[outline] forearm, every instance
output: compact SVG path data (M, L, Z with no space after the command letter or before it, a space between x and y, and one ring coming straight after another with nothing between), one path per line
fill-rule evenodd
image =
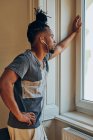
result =
M13 85L9 83L5 83L7 84L1 84L0 87L0 94L3 101L8 108L10 112L11 111L17 119L21 117L21 113L16 102L14 98L13 87Z
M57 56L61 53L67 48L69 44L75 37L77 33L75 32L73 32L63 40L59 42L56 46L54 53L55 54L52 54L51 58L49 59L51 59Z
M77 34L77 32L73 32L63 40L58 43L57 46L58 47L62 48L59 50L63 51L66 47L67 48L70 42L74 39Z

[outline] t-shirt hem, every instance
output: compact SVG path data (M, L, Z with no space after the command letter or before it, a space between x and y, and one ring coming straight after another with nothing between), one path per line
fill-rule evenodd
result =
M7 126L9 126L13 128L22 129L34 129L39 127L40 125L40 124L32 126L28 126L30 125L24 127L20 126L22 127L19 127L15 125L15 126L11 124L7 124Z

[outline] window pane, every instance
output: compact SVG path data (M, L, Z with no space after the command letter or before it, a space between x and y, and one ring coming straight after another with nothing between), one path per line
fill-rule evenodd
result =
M85 66L84 64L84 99L86 100L93 101L93 0L86 0L85 9L85 52L84 56L85 55L84 62Z

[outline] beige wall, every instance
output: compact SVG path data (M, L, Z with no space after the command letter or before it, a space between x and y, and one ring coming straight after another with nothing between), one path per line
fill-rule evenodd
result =
M2 1L0 1L0 74L1 74L5 66L18 54L23 51L27 48L27 43L26 34L27 24L28 20L27 1L23 0L15 0L17 1L11 0L8 1L6 0Z
M0 76L6 66L11 62L14 57L25 50L25 49L29 48L27 42L26 33L28 21L28 4L26 0L8 0L10 1L5 0L1 0L0 3ZM0 99L0 128L5 126L6 125L7 117L7 110L5 106Z
M46 134L48 138L48 140L56 140L55 137L56 137L55 128L55 120L48 120L50 121L46 121L43 123L46 133ZM59 140L59 139L58 138L58 140Z
M76 91L75 86L75 74L76 68L75 70L76 64L76 50L75 39L69 43L68 47L61 55L60 67L61 71L60 78L61 76L61 81L60 86L61 90L60 103L60 112L61 114L68 111L72 111L74 109L75 105L75 89ZM74 17L75 19L76 13L76 1L74 0L61 0L61 34L60 32L61 36L61 39L64 39L70 32L71 34L72 25Z

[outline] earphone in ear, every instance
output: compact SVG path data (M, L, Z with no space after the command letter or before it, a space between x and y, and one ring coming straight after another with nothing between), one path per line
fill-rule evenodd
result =
M54 49L52 49L50 50L48 46L50 46L43 40L40 41L45 45L45 46L48 52L52 53L53 54L54 53Z
M43 40L40 41L45 45L45 46L48 52L49 52L48 44Z
M40 41L47 46L49 45L43 40Z
M44 43L44 40L41 40L42 43Z

